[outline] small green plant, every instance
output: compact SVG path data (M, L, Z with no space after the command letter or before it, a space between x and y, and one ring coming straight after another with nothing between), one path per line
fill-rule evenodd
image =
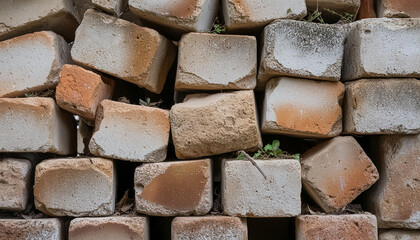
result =
M287 10L287 14L291 13L292 12L291 8L288 8Z
M347 12L346 12L343 14L341 14L327 8L323 9L333 15L340 17L340 21L339 19L338 23L351 23L353 21L354 17L354 15Z
M303 21L310 22L318 22L323 24L325 23L322 17L322 12L321 12L317 10L315 10L315 11L311 13L311 12L308 13L306 17L307 18L302 19Z
M255 153L253 154L252 158L257 159L268 159L272 158L283 159L293 159L300 160L300 154L290 154L280 149L280 142L279 140L275 140L271 143L273 144L268 144L264 146L264 148L259 150ZM243 152L240 152L237 157L237 159L243 160L247 159Z
M226 27L225 25L220 23L218 19L219 18L216 18L211 29L210 33L216 34L220 34L226 31Z
M139 105L141 105L151 107L157 107L164 101L160 100L157 102L151 102L151 99L149 98L144 99L146 100L139 99Z

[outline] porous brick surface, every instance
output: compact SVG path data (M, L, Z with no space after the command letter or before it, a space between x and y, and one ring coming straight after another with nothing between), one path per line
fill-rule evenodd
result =
M333 20L333 22L340 20L340 16L330 13L333 11L344 16L347 14L351 14L354 16L356 16L361 4L361 0L306 0L306 4L309 12L313 12L317 10L322 13L322 18L325 20Z
M1 42L0 43L0 97L14 97L21 96L28 92L45 90L48 88L54 88L57 84L59 80L59 73L62 65L70 61L70 49L67 43L61 36L49 31L37 32L21 36Z
M379 178L378 172L375 166L354 138L350 136L341 137L339 136L319 144L305 152L301 157L302 171L302 182L305 189L317 204L326 212L333 212L338 211L354 200L359 195L373 185Z
M380 240L416 240L420 239L420 231L418 230L397 229L396 229L379 229L379 233L378 238Z
M25 239L40 239L59 240L63 239L64 231L61 223L59 219L55 218L47 218L43 219L0 219L0 239L8 240Z
M266 85L265 96L262 115L262 133L285 134L293 136L322 138L338 136L342 130L342 111L341 106L344 95L344 85L339 82L316 81L305 79L298 79L283 77L270 80Z
M290 217L299 215L301 210L301 203L300 199L301 187L301 169L299 161L292 159L279 159L275 160L254 160L267 177L267 180L252 163L246 160L224 160L222 163L222 203L223 213L231 216L254 217Z
M0 141L0 152L46 152L64 155L74 153L76 149L76 133L75 122L73 116L59 109L52 98L32 97L34 98L0 98L0 130L1 134Z
M168 110L151 107L134 105L109 100L105 100L100 103L97 114L94 132L89 144L90 152L95 155L117 159L138 162L156 162L165 160L167 153L167 149L170 127Z
M399 18L405 18L409 17L414 18L420 18L420 3L416 0L378 0L377 3L377 11L378 17Z
M115 203L116 177L113 160L98 158L68 158L66 159L54 159L44 160L36 166L34 190L35 205L37 209L50 216L71 216L75 217L86 216L106 216L114 213Z
M204 215L210 211L213 203L211 159L205 159L203 160L197 160L181 162L177 161L172 162L154 163L144 164L136 168L134 180L136 208L137 212L153 216L171 216L194 215Z
M203 33L190 33L183 36L179 44L179 49L177 73L175 87L176 91L200 90L243 89L254 89L256 85L257 57L257 45L256 38L252 36L222 35Z

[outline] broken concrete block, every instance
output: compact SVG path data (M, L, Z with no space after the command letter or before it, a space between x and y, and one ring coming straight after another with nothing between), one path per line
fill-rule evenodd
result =
M59 109L52 98L30 97L32 98L0 98L0 131L4 137L0 137L0 152L32 152L53 153L62 155L66 155L74 153L76 149L76 132L75 121L73 116Z
M8 240L17 239L40 239L59 240L63 239L64 234L64 230L61 223L59 219L55 218L45 218L43 219L0 219L0 239Z
M173 240L194 239L220 239L243 240L248 240L247 227L247 223L246 218L231 217L223 216L204 216L202 217L177 217L173 219L171 227L171 237Z
M36 166L35 174L34 195L36 208L45 214L51 216L70 216L74 217L89 216L105 216L114 214L115 203L116 177L114 165L112 160L100 158L67 158L65 159L54 159L44 160Z
M378 230L375 216L370 214L353 214L351 215L301 215L296 218L296 240L306 240L329 239L346 239L350 240L354 239L373 240L378 240Z
M418 1L416 0L378 0L377 3L377 11L378 17L383 18L381 17L394 18L420 18L420 5Z
M378 172L375 166L354 138L350 136L342 137L339 136L319 144L305 152L301 157L302 171L302 182L305 189L313 199L325 212L329 213L338 211L350 203L358 196L374 184L379 178Z
M137 212L153 216L170 216L193 215L204 215L210 211L213 203L211 159L203 159L205 160L178 161L144 164L136 168L134 183L136 207Z
M169 138L170 125L169 120L169 111L152 107L133 105L109 100L105 100L100 103L97 114L94 132L89 144L90 151L93 155L106 157L115 159L132 161L137 162L155 162L164 161L166 157Z
M377 16L375 9L375 0L361 0L360 7L358 15L358 18L359 20L367 18L376 18Z
M346 92L343 109L344 113L344 127L343 131L350 134L364 135L383 134L413 134L420 133L420 81L416 79L364 79L351 82L346 85Z
M420 52L416 50L420 44L420 19L394 19L378 18L376 19L364 19L353 24L346 40L342 80L345 81L354 80L362 78L395 77L420 77Z
M322 18L329 21L336 22L340 20L340 18L337 14L341 14L342 16L346 16L346 14L351 14L354 18L357 14L361 4L361 0L338 0L340 1L334 0L306 0L306 3L308 12L313 12L317 10L322 13ZM334 14L332 12L338 13Z
M25 210L28 200L30 194L31 170L31 165L30 161L23 159L7 158L0 160L0 209L6 210L21 211Z
M277 76L287 76L320 80L336 81L340 80L345 37L347 32L343 26L339 25L331 25L311 23L303 21L283 20L279 20L272 23L265 28L263 34L263 43L261 59L257 86L264 87L266 82L270 79Z
M221 35L205 33L190 33L183 36L179 43L179 49L177 73L175 87L175 91L208 90L213 90L230 89L234 90L249 89L254 89L256 85L257 51L257 44L255 36Z
M135 216L131 217L123 216L118 216L114 217L86 218L78 218L71 220L69 228L69 240L113 240L117 239L122 240L130 240L134 239L145 240L149 240L149 221L147 217Z
M56 90L56 99L58 106L72 113L80 116L84 121L90 125L94 124L95 117L97 108L100 102L105 99L110 99L112 96L114 85L114 81L100 76L100 75L88 70L86 70L78 66L66 64L62 68L60 74L60 80Z
M222 207L224 215L247 217L290 217L299 215L301 211L301 202L300 198L301 190L301 169L299 161L290 159L274 159L272 160L254 160L258 166L267 177L267 180L252 163L246 160L223 160L222 165Z
M379 233L378 238L380 240L416 240L420 239L420 231L403 229L379 229Z
M257 115L253 91L238 91L230 93L219 93L210 95L202 94L196 94L188 95L183 103L175 104L171 109L170 114L172 138L175 146L176 157L180 159L196 158L240 150L255 149L262 147L262 142L257 120Z
M59 73L62 65L70 61L70 48L63 37L49 31L37 32L17 37L6 41L0 42L0 97L13 97L22 96L26 93L36 91L42 91L56 86L59 80Z
M76 32L76 37L71 51L71 55L74 61L80 64L103 72L145 88L151 92L160 93L164 85L167 74L175 57L175 49L174 44L153 29L138 26L130 22L90 9L86 12L82 22Z
M304 137L325 138L337 136L342 132L342 111L341 107L344 94L344 85L339 82L316 81L305 79L296 79L284 77L272 79L268 82L266 86L262 117L262 133L284 134L292 136Z

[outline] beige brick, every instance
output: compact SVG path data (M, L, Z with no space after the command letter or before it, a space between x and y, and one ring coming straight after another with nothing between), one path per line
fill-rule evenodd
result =
M35 204L37 209L50 216L70 216L74 217L87 216L104 216L114 214L115 204L116 178L114 164L112 160L97 158L68 158L66 159L55 159L45 160L36 166L34 190Z
M134 183L136 207L137 212L153 216L170 216L193 215L204 215L210 211L213 202L212 195L212 172L210 159L187 161L182 162L178 161L144 164L137 167L135 172Z
M414 18L420 18L420 3L416 0L378 0L377 3L377 9L378 17L399 18L405 18L409 17Z
M420 238L420 231L403 229L379 229L379 240L419 240Z
M4 137L0 137L0 152L46 152L64 155L75 153L76 148L76 131L75 122L73 116L59 109L52 98L46 98L35 97L31 98L0 98L0 131Z
M28 239L38 239L59 240L63 239L64 233L60 220L56 218L46 218L44 219L0 219L0 239L5 240Z
M296 79L284 77L270 80L267 84L266 87L262 118L262 133L283 134L301 137L306 137L325 138L337 136L342 132L342 111L341 106L344 95L344 85L339 82L316 81L305 79Z
M179 44L179 49L177 73L175 87L175 91L202 90L212 90L231 89L235 90L246 89L254 89L256 85L257 51L257 44L255 36L221 35L205 33L190 33L183 36Z
M200 94L188 95L183 103L175 104L171 109L170 114L172 137L175 147L176 156L180 159L195 158L230 152L245 149L255 149L262 146L261 137L257 121L257 116L253 91L239 91L230 93L219 93L210 95Z
M75 65L66 64L62 68L60 74L60 80L56 90L56 99L58 106L66 110L83 118L84 121L90 125L93 125L97 108L100 102L105 99L110 99L112 96L114 85L114 81L101 76L91 71L87 70Z
M54 88L57 84L59 80L59 73L62 65L70 61L70 48L62 37L50 31L43 31L29 34L17 37L6 41L0 42L0 97L13 97L22 96L28 92L45 90L49 88Z
M82 22L76 32L75 42L71 51L71 55L74 61L80 64L103 72L145 88L150 91L160 93L164 85L167 75L175 56L175 47L170 41L153 29L142 27L132 23L91 9L86 12Z
M157 162L165 160L167 153L167 149L169 138L170 127L168 110L151 107L141 106L112 101L110 100L103 100L100 105L97 114L94 132L89 144L90 152L95 155L117 159L138 162Z
M320 207L327 213L338 211L354 200L359 195L373 185L379 178L378 172L375 166L354 138L350 136L344 137L337 137L319 144L305 152L301 157L302 171L302 182L305 189Z
M329 10L333 11L344 16L347 14L351 14L355 17L357 14L361 4L361 0L306 0L306 4L309 12L314 12L316 9L322 13L322 18L329 21L336 22L340 20L340 16L335 15L337 14L332 14Z
M176 217L172 222L171 231L171 235L173 240L193 239L205 239L220 240L224 239L239 240L248 240L247 227L247 222L245 218L241 219L236 217L218 216L204 216L202 217Z

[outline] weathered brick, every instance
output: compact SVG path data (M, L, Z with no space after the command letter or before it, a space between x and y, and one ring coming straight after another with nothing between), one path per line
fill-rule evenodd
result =
M133 240L131 239L145 240L149 240L149 220L145 217L135 216L131 217L123 216L119 216L115 217L87 218L78 218L71 220L69 228L69 240L117 240L115 239L124 240Z
M339 82L316 81L304 79L296 79L284 77L270 80L266 86L265 97L262 116L262 133L284 134L294 136L324 138L337 136L342 132L342 111L341 106L344 95L344 85Z
M59 240L63 239L64 233L60 220L55 218L46 218L44 219L0 219L0 239L5 240L28 239L38 239Z
M182 162L178 161L144 164L136 168L134 183L136 207L137 212L153 216L170 216L193 215L204 215L209 212L212 206L212 180L211 159L205 159L203 160L186 161Z
M73 116L59 109L52 98L32 97L34 98L0 98L0 131L3 137L0 138L0 152L46 152L64 155L75 153L76 148L76 131L75 122Z
M207 239L220 240L224 239L239 240L246 240L248 239L246 219L242 218L222 216L205 216L201 217L176 217L172 222L171 231L171 235L173 240L193 239Z
M375 183L379 177L378 172L375 166L354 138L350 136L344 137L337 137L319 144L305 152L302 156L301 162L302 166L302 182L305 189L320 207L327 213L338 211L354 200L359 195Z
M257 51L257 44L255 36L221 35L205 33L190 33L183 36L179 44L178 65L175 86L175 91L202 90L211 90L232 89L236 90L243 89L254 89L256 85Z
M339 81L341 76L341 69L346 31L344 27L340 25L328 25L289 20L279 20L272 23L265 28L263 34L263 46L257 85L262 88L268 80L276 76L287 76L312 79L334 81Z
M306 9L306 5L304 0L291 0L287 1L269 0L256 1L250 0L222 0L224 20L228 29L231 30L247 30L258 29L263 27L276 19L301 19L307 14Z
M28 200L30 193L31 165L30 161L23 159L6 158L1 160L0 161L0 209L20 211L25 210Z
M384 18L376 19L371 18L369 19L364 19L353 24L346 41L343 67L342 80L346 81L364 78L391 77L420 77L420 52L416 50L420 44L420 19L388 19Z
M296 222L296 240L307 240L330 239L353 240L357 239L370 240L378 240L378 233L376 219L374 215L368 214L355 214L353 215L302 215L297 217Z
M70 49L67 43L61 36L49 31L42 31L21 36L1 42L0 43L0 97L14 97L21 96L28 92L45 90L48 88L54 88L57 84L59 80L59 73L62 65L70 61Z
M375 0L361 0L360 8L359 10L358 17L359 21L360 19L371 18L375 18L377 17L375 9Z
M420 81L416 79L364 79L351 82L346 85L346 92L343 109L344 113L344 132L352 134L364 135L375 134L411 134L420 133Z
M90 152L95 155L117 159L138 162L157 162L165 160L167 153L167 149L169 138L170 127L168 110L151 107L134 105L108 100L104 100L100 104L97 114L94 132L89 144Z
M420 3L416 0L377 0L377 11L378 17L383 18L381 17L396 18L405 18L409 17L414 18L420 18Z
M356 16L361 4L361 0L306 0L306 4L309 12L313 12L316 10L321 11L323 20L330 20L334 22L340 20L340 16L338 16L330 12L333 11L344 16L346 14L351 14L354 16Z
M399 229L379 229L379 233L378 238L380 240L419 240L420 238L420 231L413 230L409 230L403 229L405 230Z
M301 202L300 198L301 188L301 169L299 161L288 159L276 159L272 160L254 160L267 177L266 180L254 165L248 161L244 160L224 160L222 163L222 206L224 214L233 216L252 217L290 217L299 215L301 210Z
M104 216L113 214L115 206L116 176L113 161L111 160L99 158L68 158L66 159L56 159L44 160L36 166L34 190L35 204L36 208L46 214L52 216L71 216L75 217L86 216Z
M71 55L74 61L82 65L87 66L135 84L148 90L156 93L160 93L164 85L168 71L175 57L175 46L167 39L154 30L149 28L141 27L133 23L90 9L86 12L82 22L76 32L76 37L71 51Z
M99 104L102 100L111 98L112 96L114 85L114 81L100 76L100 75L88 70L86 70L78 66L66 64L62 68L60 74L60 80L56 90L56 99L58 106L74 114L76 114L83 118L89 125L93 125L97 108Z

